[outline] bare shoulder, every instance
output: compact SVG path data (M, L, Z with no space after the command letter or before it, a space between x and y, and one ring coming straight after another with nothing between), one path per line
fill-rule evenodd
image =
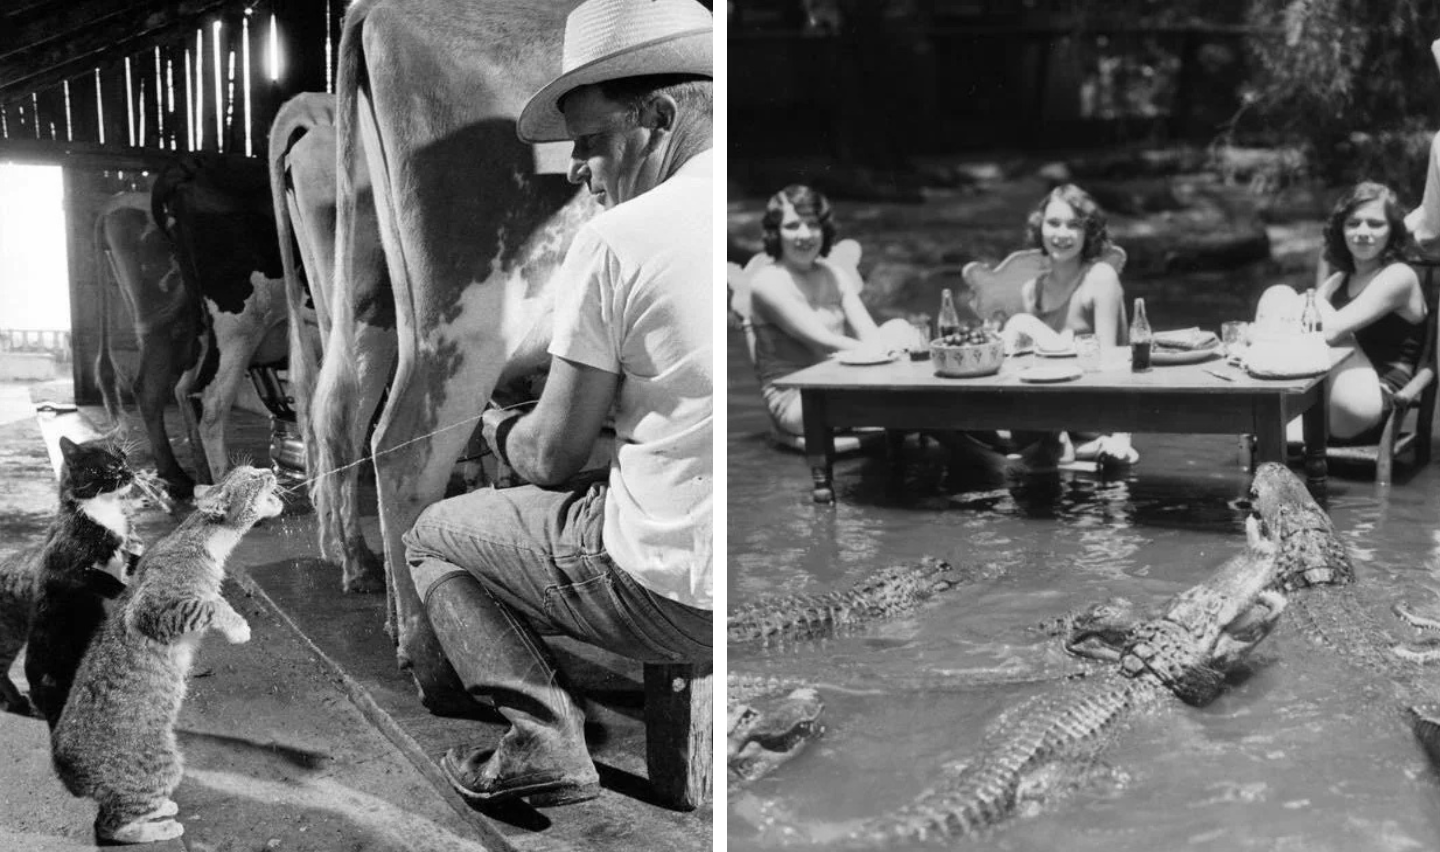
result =
M783 268L777 265L770 264L762 267L754 273L751 279L752 294L756 297L770 301L795 293L795 284L789 273Z
M1082 286L1085 292L1086 301L1123 301L1124 296L1123 289L1116 271L1107 263L1094 263L1086 273Z

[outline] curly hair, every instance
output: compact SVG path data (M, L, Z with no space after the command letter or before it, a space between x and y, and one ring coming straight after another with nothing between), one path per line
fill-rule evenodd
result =
M1385 218L1390 227L1390 236L1379 258L1382 266L1404 259L1409 243L1409 235L1404 223L1404 213L1397 194L1386 185L1370 180L1358 184L1337 201L1324 227L1324 259L1334 267L1348 273L1355 272L1354 261L1345 239L1344 226L1347 219L1361 206L1376 200L1382 201Z
M761 221L764 252L776 260L782 257L780 228L787 203L793 207L799 215L814 215L818 220L822 233L821 257L827 256L835 242L837 231L830 203L823 193L804 185L795 184L786 187L772 196L767 202L766 209Z
M1027 220L1027 236L1030 244L1048 254L1041 233L1045 210L1052 201L1061 201L1069 205L1082 220L1084 237L1080 259L1087 261L1095 260L1111 245L1104 213L1089 194L1073 184L1063 184L1050 191L1031 212Z

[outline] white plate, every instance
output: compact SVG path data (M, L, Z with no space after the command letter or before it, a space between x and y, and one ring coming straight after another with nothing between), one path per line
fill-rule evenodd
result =
M1076 366L1065 364L1055 364L1053 365L1039 365L1030 367L1020 372L1019 377L1020 381L1028 383L1056 383L1074 380L1080 378L1084 373Z
M1055 359L1077 357L1078 353L1074 346L1068 348L1055 350L1047 350L1036 347L1034 353L1037 357L1046 358L1057 358Z
M1179 365L1199 363L1221 354L1220 344L1209 347L1195 350L1164 350L1152 347L1151 359L1153 364L1160 365Z
M853 350L848 350L838 354L836 360L842 364L854 366L879 365L892 362L898 357L898 353L889 352L879 353L871 351Z

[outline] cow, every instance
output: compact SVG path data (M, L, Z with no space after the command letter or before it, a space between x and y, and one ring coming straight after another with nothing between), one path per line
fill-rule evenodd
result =
M396 641L398 662L414 676L424 706L441 713L473 708L433 633L409 576L401 537L425 507L442 496L452 468L496 384L536 371L546 360L554 306L549 283L578 227L600 210L595 201L560 174L537 174L537 150L516 138L515 121L526 99L558 72L564 18L578 0L520 3L501 0L358 0L345 15L339 52L336 111L337 193L335 307L346 300L338 293L358 286L365 258L359 180L368 172L393 296L393 317L367 294L352 293L358 327L392 323L397 346L394 377L372 439L388 601L387 627ZM327 406L326 359L312 411ZM336 440L316 416L316 441ZM331 344L347 321L334 311Z
M331 324L329 305L333 275L333 246L335 207L335 147L333 123L334 96L326 93L302 93L282 104L271 127L268 152L271 191L287 301L290 333L289 383L302 433L306 431L308 407Z
M194 152L179 157L161 169L152 188L151 205L153 220L172 241L183 285L202 309L199 353L176 383L175 392L196 456L197 475L205 482L219 481L229 466L224 425L249 368L266 365L282 365L288 351L287 309L266 165L257 161ZM191 401L198 395L198 419Z
M396 360L394 302L366 170L359 172L353 185L351 257L343 286L335 286L336 156L333 96L306 92L283 104L271 129L269 155L272 193L293 326L304 297L299 256L314 299L322 343L321 358L292 338L290 381L306 449L311 499L315 508L321 553L342 565L342 589L347 592L380 592L386 587L382 562L363 538L359 497L360 460L365 439Z
M122 427L121 388L115 369L110 334L114 296L102 270L107 267L130 314L139 352L137 368L129 385L140 410L157 471L173 497L189 497L195 484L179 463L168 440L163 414L181 374L199 358L202 324L199 303L181 281L170 244L151 219L149 193L129 192L110 197L101 207L94 224L96 251L102 267L99 300L101 311L99 351L95 363L95 374L108 416L117 429Z

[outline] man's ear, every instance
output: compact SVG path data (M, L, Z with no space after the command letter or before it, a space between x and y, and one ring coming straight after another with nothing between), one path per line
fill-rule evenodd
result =
M674 130L678 107L674 99L670 95L661 93L654 95L647 106L651 112L650 120L646 125L657 131L671 132Z

